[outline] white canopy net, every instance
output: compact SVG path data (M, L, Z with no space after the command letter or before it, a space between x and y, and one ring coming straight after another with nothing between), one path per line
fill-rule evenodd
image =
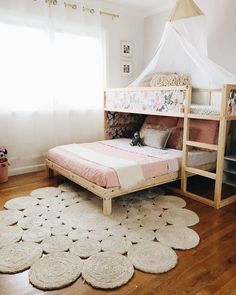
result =
M211 89L220 88L225 84L236 84L236 76L216 64L208 58L206 26L205 17L201 11L192 0L177 0L177 3L171 15L170 20L166 24L163 35L155 55L149 64L144 70L130 86L132 87L139 86L144 77L153 73L162 72L176 72L179 74L188 74L191 78L193 87L195 87Z

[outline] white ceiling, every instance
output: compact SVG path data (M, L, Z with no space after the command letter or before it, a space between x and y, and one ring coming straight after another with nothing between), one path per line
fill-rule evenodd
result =
M157 12L165 10L171 8L175 4L175 0L107 0L108 2L112 2L112 3L130 8L138 10L141 12L143 12L145 14L153 14Z

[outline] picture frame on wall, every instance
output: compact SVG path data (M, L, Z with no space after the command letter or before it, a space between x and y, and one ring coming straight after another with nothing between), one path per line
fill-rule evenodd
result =
M122 61L121 64L121 72L122 76L127 77L131 77L132 75L132 62L128 61Z
M124 57L132 57L133 53L133 47L131 42L129 41L121 41L121 55Z

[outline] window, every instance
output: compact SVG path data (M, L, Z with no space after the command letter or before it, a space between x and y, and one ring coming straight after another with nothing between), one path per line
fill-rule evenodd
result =
M101 108L101 92L103 84L103 71L102 48L101 40L98 38L55 30L51 33L41 28L0 23L0 36L1 40L0 53L0 77L1 85L0 89L1 105L1 110L18 112L29 111L50 110L54 108L81 109L94 109Z

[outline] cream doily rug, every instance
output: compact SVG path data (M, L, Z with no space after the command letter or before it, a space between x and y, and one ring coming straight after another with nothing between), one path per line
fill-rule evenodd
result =
M13 243L20 241L23 233L23 231L20 227L16 226L4 226L0 228L0 248L5 247Z
M128 230L127 228L121 225L115 225L117 226L113 226L108 229L108 234L113 236L122 237L123 237L127 234Z
M177 263L177 256L175 252L169 247L157 242L143 242L138 244L131 247L128 252L128 258L133 264L136 269L146 272L153 273L161 273L166 272L175 267Z
M26 217L31 216L35 217L36 216L42 216L42 214L46 213L48 209L46 206L38 205L34 206L31 206L27 208L23 211L23 215Z
M173 196L163 196L163 190L158 188L133 193L113 199L113 214L105 217L102 212L102 200L78 186L70 183L54 187L46 187L37 189L31 192L30 196L18 197L9 201L5 205L8 210L0 211L0 273L12 273L22 271L34 264L31 268L29 278L32 284L40 289L47 290L63 288L76 280L82 271L84 280L96 288L110 289L115 288L127 283L134 273L134 267L145 272L160 273L168 271L177 264L177 256L171 248L178 249L189 249L198 245L199 237L195 231L185 227L196 224L199 220L198 216L190 210L182 209L187 203L181 198Z
M131 245L132 245L130 241L124 237L118 237L110 236L102 241L101 243L101 247L104 252L108 251L124 254L127 252Z
M166 226L156 231L156 237L158 241L175 249L181 249L183 250L190 249L197 246L199 243L200 239L198 234L193 230L189 228L180 226Z
M92 230L94 231L89 231L87 235L87 238L99 241L101 241L105 239L109 236L109 232L106 230L98 230L100 231Z
M0 211L0 226L6 226L16 224L22 217L23 219L23 213L21 211L15 210L7 210L3 211Z
M22 240L25 241L35 242L37 243L41 242L45 239L50 237L51 236L51 232L50 228L45 227L41 227L39 226L37 227L33 227L29 229L24 231L22 235Z
M185 200L179 197L174 196L170 195L163 195L155 198L155 203L160 207L165 209L172 208L182 208L186 206L186 204Z
M38 259L42 256L42 248L37 244L30 242L23 242L15 244L2 248L0 251L0 272L3 273L16 273L27 269Z
M29 279L32 284L36 287L44 290L57 289L65 287L69 285L77 279L78 279L80 275L82 270L83 264L82 260L77 256L70 253L53 253L55 254L50 254L43 257L34 263L31 268L29 272Z
M87 259L84 263L82 274L83 278L90 284L94 287L98 288L107 289L115 288L121 286L125 284L130 280L133 275L134 271L133 266L129 260L124 256L120 254L112 252L101 252L94 255Z
M97 241L90 239L89 239L82 241L78 241L72 244L71 245L69 249L70 252L82 258L87 258L93 255L94 254L96 254L101 251L101 243L100 243Z
M173 208L166 210L162 215L162 217L167 223L178 226L192 226L198 223L199 223L199 219L198 215L194 212L190 210L186 209L178 208Z
M77 230L72 230L68 235L69 238L74 241L81 240L79 241L83 240L86 240L88 237L89 232L87 230L81 229L75 229Z
M127 230L126 236L131 242L136 243L144 241L153 241L155 239L155 235L154 231L150 230L141 227L137 229L132 229L128 231Z
M22 196L10 200L5 203L4 207L7 209L23 210L31 206L37 205L39 202L40 201L36 198L28 196Z
M166 222L160 217L153 218L155 217L152 216L146 216L141 219L140 220L140 224L143 228L148 229L154 230L166 226Z
M41 246L44 252L49 254L50 253L60 252L67 251L69 248L72 242L72 241L69 237L63 236L51 236L51 237L44 239L42 243L41 242Z
M41 199L55 197L59 196L61 192L60 188L52 187L46 187L42 188L36 189L31 192L31 196L35 197L39 199Z
M56 236L59 235L65 235L65 236L69 234L72 230L72 227L64 224L62 224L55 227L52 227L51 230L52 235Z
M29 217L25 217L19 220L17 224L23 229L28 229L34 227L41 226L43 223L43 218L38 216L27 216Z

